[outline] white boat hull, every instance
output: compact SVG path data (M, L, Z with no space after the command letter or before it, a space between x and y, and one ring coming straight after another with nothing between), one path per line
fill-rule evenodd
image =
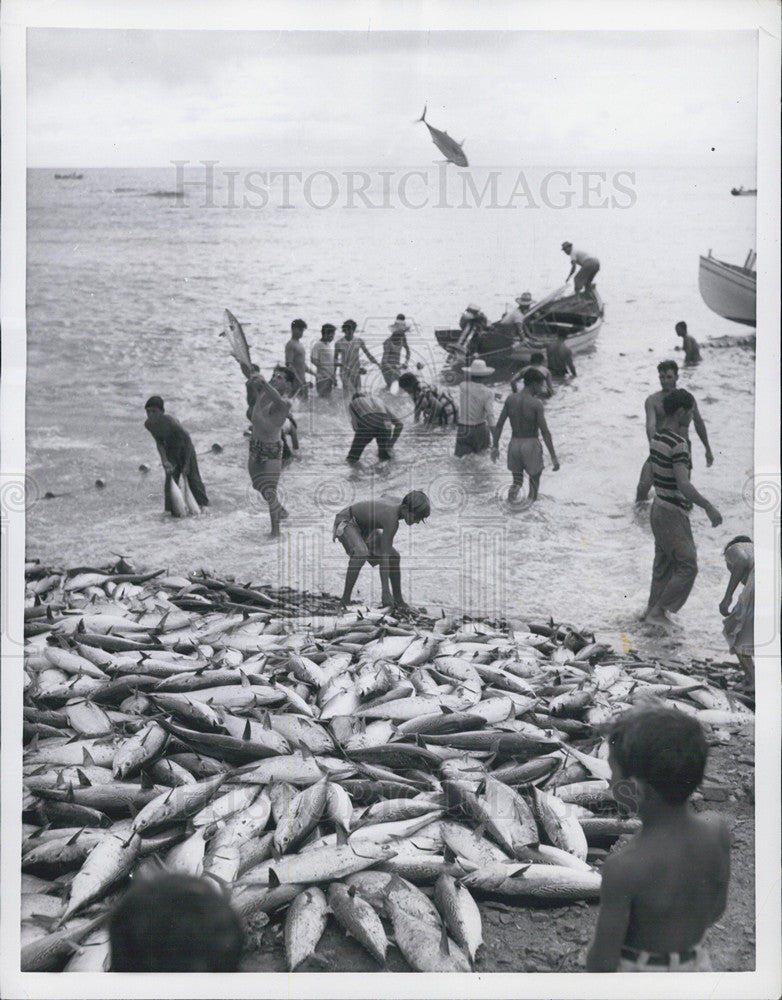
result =
M731 321L745 325L756 326L756 275L754 271L720 261L710 256L700 256L699 285L700 293L706 305L717 314Z

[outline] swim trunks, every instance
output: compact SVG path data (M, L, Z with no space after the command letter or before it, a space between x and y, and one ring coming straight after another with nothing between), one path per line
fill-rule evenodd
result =
M456 457L461 457L469 453L481 453L489 449L491 442L491 438L488 426L485 422L477 425L457 424L457 436L454 453Z
M349 508L346 512L341 512L335 519L333 531L333 540L339 540L349 557L365 558L371 565L378 565L380 555L376 547L381 534L380 530L373 530L366 539Z
M280 459L282 452L282 441L271 442L265 442L251 438L249 444L250 457L259 462Z
M529 476L535 476L541 473L544 469L542 444L537 437L520 438L512 437L508 445L507 460L507 468L513 473L527 472Z

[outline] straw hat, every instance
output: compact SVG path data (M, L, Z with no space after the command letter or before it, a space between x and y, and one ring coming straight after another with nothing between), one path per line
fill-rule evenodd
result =
M472 361L470 366L462 369L462 372L471 376L472 377L483 377L488 376L494 373L495 369L488 367L480 357Z
M532 303L532 297L530 291L526 291L515 299L515 302L520 305Z
M389 325L389 329L393 335L393 333L405 333L411 330L410 324L404 320L396 319L393 323Z

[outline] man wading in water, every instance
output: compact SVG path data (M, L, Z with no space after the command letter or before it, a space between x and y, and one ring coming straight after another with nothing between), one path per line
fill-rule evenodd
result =
M666 396L676 388L678 377L678 365L673 359L660 362L657 367L661 390L650 395L645 401L646 433L650 443L662 424L665 416L663 402ZM694 401L692 413L692 423L705 448L706 464L709 468L713 463L713 455L711 451L705 424L700 414L696 403ZM646 500L653 483L653 479L651 462L648 457L641 471L636 494L636 502L640 503ZM686 426L683 431L691 457L691 446Z
M508 446L507 465L512 474L513 482L508 492L508 501L515 501L521 488L525 470L529 477L529 499L534 502L538 496L540 479L543 469L543 451L538 435L539 430L551 456L553 471L559 471L559 464L544 414L544 405L539 397L545 390L545 378L538 369L530 367L523 374L524 389L519 393L515 392L507 397L493 433L492 461L497 461L499 454L499 444L505 420L510 420L513 435Z
M175 418L164 412L164 400L159 396L152 396L146 401L145 408L147 419L144 425L154 438L166 476L164 492L165 510L174 514L170 493L170 485L171 479L179 485L181 476L186 481L194 499L200 507L208 506L209 502L199 471L195 449L188 433Z
M298 386L297 376L287 367L277 366L268 382L259 372L250 372L247 380L248 416L252 425L252 434L249 444L248 470L254 489L260 493L269 506L271 525L270 539L279 537L279 521L288 517L288 513L278 499L277 486L282 468L282 429L289 415L291 407L290 398L296 393Z
M394 612L409 611L401 592L400 554L392 544L401 520L410 526L424 521L430 515L430 502L425 493L414 489L399 502L374 500L357 502L339 512L335 517L333 538L339 540L349 557L349 562L341 604L344 608L350 603L352 592L362 567L366 561L372 566L378 566L381 580L381 606L391 607Z

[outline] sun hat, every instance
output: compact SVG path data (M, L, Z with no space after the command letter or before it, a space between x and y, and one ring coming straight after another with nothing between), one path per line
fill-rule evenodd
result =
M530 291L526 291L514 300L519 304L528 303L532 301L532 297Z
M470 304L465 308L465 312L479 313L481 312L480 307L474 304Z
M570 241L566 241L561 244L561 249L567 251L571 250L573 245Z
M470 366L462 369L463 373L471 375L473 377L487 376L493 374L495 369L488 367L481 358L478 358L473 360Z
M411 328L410 324L403 319L397 318L393 323L389 325L389 330L393 333L404 333L409 332Z

